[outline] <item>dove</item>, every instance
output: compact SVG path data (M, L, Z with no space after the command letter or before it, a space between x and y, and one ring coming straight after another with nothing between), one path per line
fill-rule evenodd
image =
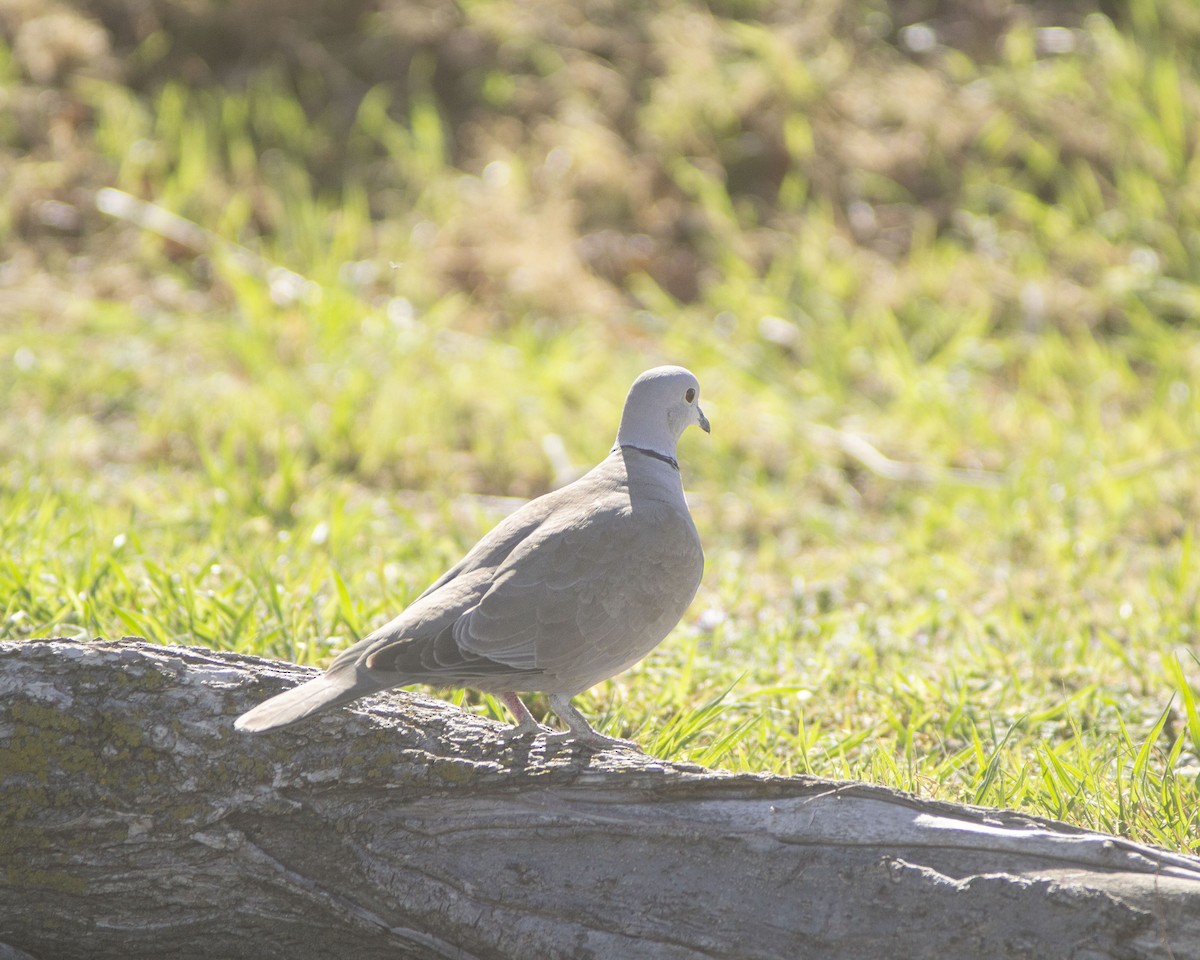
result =
M681 434L692 425L710 433L710 423L700 408L700 386L694 374L679 366L660 366L644 372L631 384L614 445L606 458L576 481L524 504L495 527L395 618L339 654L323 674L254 707L234 722L239 731L264 731L285 726L381 690L418 683L444 688L464 687L495 694L517 721L506 735L512 738L544 734L595 749L637 745L596 732L570 702L574 696L640 661L669 634L692 602L702 579L704 554L686 501L675 450ZM542 693L568 731L556 733L538 723L521 698L521 693Z

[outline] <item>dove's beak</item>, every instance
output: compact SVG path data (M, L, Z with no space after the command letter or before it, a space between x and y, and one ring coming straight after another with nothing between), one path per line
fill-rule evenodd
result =
M701 409L697 405L697 413L699 418L698 423L699 427L706 433L711 433L710 425L709 421Z

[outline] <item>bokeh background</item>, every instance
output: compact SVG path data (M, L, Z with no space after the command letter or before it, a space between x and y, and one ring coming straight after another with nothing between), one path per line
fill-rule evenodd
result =
M459 0L242 0L0 0L0 637L137 635L319 663L402 608L512 505L570 479L608 451L628 382L653 363L681 362L699 374L714 434L689 433L679 453L709 562L700 595L679 629L641 666L579 699L602 726L658 753L738 769L862 777L943 798L1017 807L1185 849L1200 849L1197 474L1200 452L1200 6L1190 0L1019 2L1012 0ZM468 709L504 716L487 697L452 695Z

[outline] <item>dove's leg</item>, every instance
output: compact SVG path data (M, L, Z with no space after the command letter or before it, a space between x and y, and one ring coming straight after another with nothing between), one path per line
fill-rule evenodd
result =
M505 739L513 739L528 736L532 736L549 732L549 728L545 727L538 723L516 692L504 692L497 695L518 723L504 734Z
M576 709L571 705L569 696L558 694L551 694L548 698L552 710L569 728L570 732L566 734L556 734L555 738L563 738L591 749L601 749L624 748L642 752L641 748L632 741L606 736L596 731Z

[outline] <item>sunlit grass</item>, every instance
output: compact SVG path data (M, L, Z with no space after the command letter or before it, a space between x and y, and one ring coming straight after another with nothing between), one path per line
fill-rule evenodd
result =
M424 66L415 63L407 102L380 85L337 121L306 115L286 77L265 69L236 90L167 81L148 93L92 78L74 91L93 119L86 147L111 172L106 184L195 222L187 243L131 222L115 222L49 299L28 298L0 326L0 637L140 635L319 664L396 613L514 505L597 461L608 450L629 380L654 362L684 362L699 374L714 435L685 437L679 456L708 559L702 591L680 627L642 665L578 698L603 731L637 738L655 755L735 769L867 778L931 797L1024 809L1182 849L1200 850L1198 485L1200 360L1195 52L1177 50L1167 24L1175 7L1150 4L1131 33L1096 15L1077 26L1074 55L1041 56L1035 29L1017 25L989 64L953 51L921 70L881 40L867 60L839 33L802 60L774 30L713 18L665 57L652 93L625 118L645 140L629 150L597 119L545 117L536 144L497 139L458 166ZM653 252L607 283L581 261L577 234L617 216L651 233L633 156L657 166L646 180L688 211L686 252L700 259L694 298L677 296ZM779 138L791 164L771 197L753 193L734 175L749 135ZM491 101L517 103L527 79L515 70L483 85ZM910 470L897 480L852 455L861 440ZM886 164L914 138L926 145L921 176ZM944 101L930 111L889 92L897 77ZM450 694L469 709L504 717L490 697ZM479 29L509 29L493 12L477 11ZM16 192L1 236L15 246ZM106 262L103 244L115 244L129 261Z

